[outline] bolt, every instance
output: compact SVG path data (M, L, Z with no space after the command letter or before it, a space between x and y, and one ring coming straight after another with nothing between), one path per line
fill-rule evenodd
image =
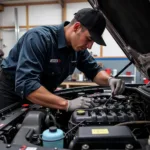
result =
M89 149L89 145L85 144L83 145L82 146L82 150L88 150Z
M125 150L132 150L133 149L133 145L129 144L127 144Z

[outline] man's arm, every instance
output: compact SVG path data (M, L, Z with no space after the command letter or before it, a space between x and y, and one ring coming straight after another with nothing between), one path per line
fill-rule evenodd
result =
M112 94L121 94L124 90L124 82L120 79L116 79L109 76L97 63L95 59L91 56L87 50L80 52L78 60L77 68L81 71L84 72L87 77L99 85L111 86L110 87L112 91Z
M99 71L95 77L94 77L93 81L99 85L109 85L108 80L110 77L105 71L100 71L100 73Z
M102 67L98 65L96 61L90 54L87 50L83 51L78 52L78 56L79 54L78 59L77 68L85 74L86 76L87 77L99 85L106 85L110 84L108 82L108 80L110 77L103 69Z
M50 92L45 88L42 85L41 87L31 93L27 96L27 99L31 101L33 103L35 103L46 107L59 109L63 110L67 110L68 105L68 101L63 98L60 97L55 95Z
M32 102L46 107L58 109L69 111L73 111L80 108L91 108L93 106L91 102L91 99L90 98L80 97L76 98L72 100L69 100L69 101L62 98L51 93L42 86L41 87L29 94L26 98Z

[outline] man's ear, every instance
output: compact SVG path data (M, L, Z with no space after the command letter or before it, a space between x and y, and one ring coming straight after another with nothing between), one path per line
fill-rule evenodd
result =
M81 28L81 23L80 22L76 22L73 26L73 30L76 32L77 31Z

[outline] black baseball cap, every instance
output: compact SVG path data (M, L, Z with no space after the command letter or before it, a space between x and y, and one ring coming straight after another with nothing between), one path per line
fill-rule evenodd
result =
M106 45L102 37L103 32L106 26L106 21L104 17L100 11L92 9L93 8L85 8L80 10L76 13L75 14L75 19L81 23L85 28L87 28L90 34L93 41L101 45L107 46Z

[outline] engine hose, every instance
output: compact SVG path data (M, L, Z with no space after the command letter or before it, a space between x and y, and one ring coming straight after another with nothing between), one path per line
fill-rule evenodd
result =
M50 116L53 121L54 125L59 128L60 128L60 126L57 122L55 118L52 113L49 113Z
M133 124L147 124L145 123L149 124L150 122L150 121L129 121L131 122L126 122L117 124L114 126L119 126Z

